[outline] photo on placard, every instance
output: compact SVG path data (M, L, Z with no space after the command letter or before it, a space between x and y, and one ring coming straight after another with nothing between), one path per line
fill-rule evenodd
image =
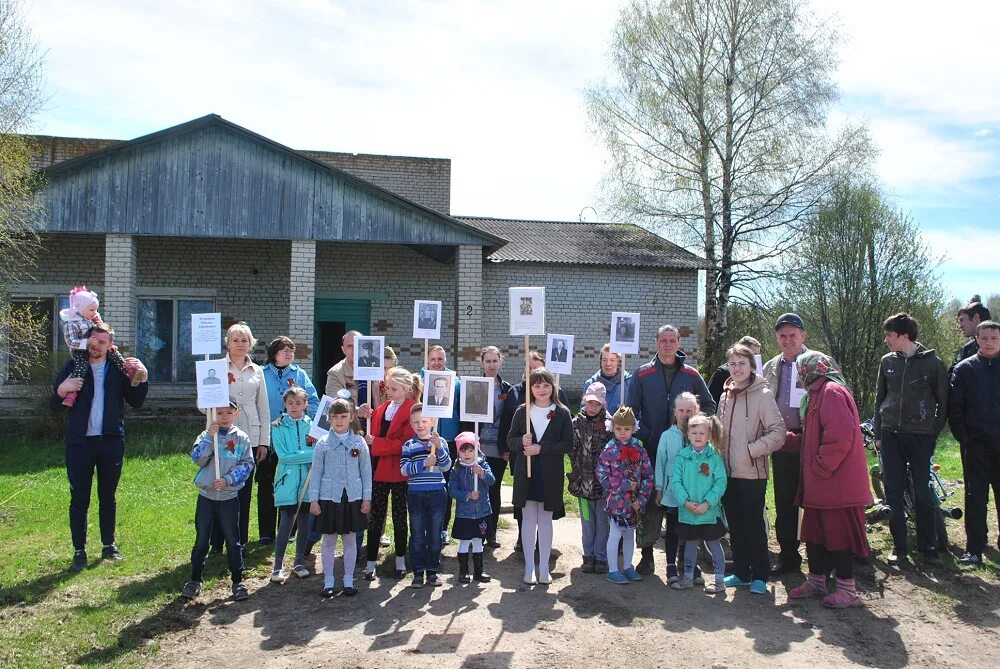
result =
M385 375L384 364L384 336L356 336L354 344L354 380L383 380Z
M449 418L453 415L455 380L455 373L451 371L428 371L425 377L423 400L423 413L425 417L440 418Z
M415 300L414 306L413 337L419 339L441 339L442 310L442 301Z
M546 367L552 372L556 374L572 374L574 347L574 336L562 334L550 334L547 336L546 361Z
M511 335L540 335L545 334L545 287L513 287L509 289L510 303L510 327Z
M639 353L639 335L640 313L613 312L611 318L611 335L610 348L611 352L635 355Z
M223 359L195 361L197 404L198 409L216 408L228 406L230 398L228 384L228 359Z
M461 403L460 420L468 422L494 423L494 408L493 404L494 390L494 377L468 377L462 376L461 381Z
M317 408L315 418L309 431L308 436L314 437L318 440L324 437L329 433L330 429L329 411L330 405L336 398L327 395L323 395Z

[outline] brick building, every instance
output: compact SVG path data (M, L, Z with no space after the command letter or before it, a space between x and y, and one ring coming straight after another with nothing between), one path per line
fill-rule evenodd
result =
M327 368L340 357L339 338L347 328L381 336L400 353L400 365L416 370L422 362L423 342L412 339L413 300L436 299L443 301L442 344L449 353L449 364L463 374L477 374L479 347L495 343L509 356L501 375L518 379L523 365L522 340L508 335L507 287L521 285L546 285L547 330L576 336L574 374L562 381L571 396L579 397L583 380L597 369L600 348L607 340L611 310L642 312L642 355L628 363L632 369L651 356L654 328L667 321L681 327L684 347L693 350L697 340L697 275L707 262L636 226L526 221L450 215L450 160L292 150L212 114L132 141L40 137L36 164L47 176L44 246L32 282L11 287L11 296L52 319L51 350L60 358L66 354L55 320L70 286L81 281L100 293L104 318L116 328L119 347L144 359L152 375L149 405L189 405L193 400L193 359L190 353L189 313L220 311L225 322L247 320L259 341L255 356L261 362L266 341L286 333L298 343L298 360L320 386ZM0 366L0 405L26 394L26 386Z

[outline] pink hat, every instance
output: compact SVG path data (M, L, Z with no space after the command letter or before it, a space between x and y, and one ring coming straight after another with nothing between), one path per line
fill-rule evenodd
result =
M597 401L606 407L606 397L607 391L605 386L599 382L595 382L588 387L583 397L583 401Z
M460 448L463 444L472 444L478 447L479 443L479 439L477 435L470 431L460 433L456 436L454 441L456 448Z

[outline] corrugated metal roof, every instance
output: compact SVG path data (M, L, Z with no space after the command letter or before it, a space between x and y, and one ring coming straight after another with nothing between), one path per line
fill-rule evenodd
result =
M628 224L619 224L499 219L484 217L454 216L458 219L491 234L507 239L508 243L488 256L489 261L498 263L514 261L652 267L696 270L712 267L708 261L639 226Z

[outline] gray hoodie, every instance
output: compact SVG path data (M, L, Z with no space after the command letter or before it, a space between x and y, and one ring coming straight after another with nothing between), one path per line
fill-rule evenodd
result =
M222 501L234 498L249 478L254 468L253 450L248 434L234 425L227 431L220 427L218 432L219 476L227 480L227 486L220 490L214 488L213 483L216 478L213 460L214 452L213 438L207 430L202 432L197 439L191 453L192 459L200 468L194 479L194 483L201 489L201 495L209 499Z

